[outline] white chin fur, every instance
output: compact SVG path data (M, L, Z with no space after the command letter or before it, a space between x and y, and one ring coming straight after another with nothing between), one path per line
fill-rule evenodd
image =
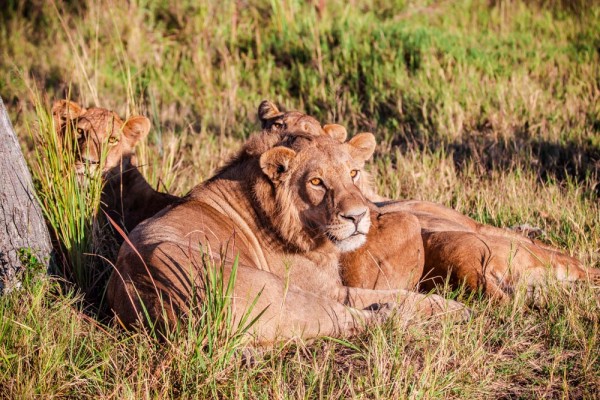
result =
M338 247L341 252L348 252L353 251L361 247L366 241L366 235L362 234L352 236L348 238L341 241L337 241L333 243Z

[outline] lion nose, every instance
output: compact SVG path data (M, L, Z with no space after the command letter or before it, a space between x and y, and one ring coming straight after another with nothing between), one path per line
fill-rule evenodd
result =
M355 226L357 226L366 214L366 210L362 209L358 210L351 210L345 213L340 213L340 217L344 219L349 220L353 222Z

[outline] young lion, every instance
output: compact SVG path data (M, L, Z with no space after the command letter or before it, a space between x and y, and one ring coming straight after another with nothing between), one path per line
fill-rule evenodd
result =
M115 112L102 108L83 108L73 101L61 100L54 103L52 112L58 137L65 138L67 129L75 133L77 142L75 148L77 150L75 170L83 179L86 172L91 172L100 166L103 153L105 157L102 172L105 183L101 197L103 210L128 233L142 221L152 216L167 206L178 201L178 197L156 191L148 183L137 168L134 149L138 142L145 139L150 129L150 121L144 116L134 116L123 122ZM122 240L121 236L117 234L117 239Z
M421 238L421 226L417 217L406 211L389 211L383 214L378 206L371 202L370 211L372 224L365 245L354 251L344 253L340 258L340 273L345 284L352 287L375 289L402 289L413 290L419 282L423 273L425 260L423 242ZM258 113L263 135L277 135L282 132L295 131L315 136L327 135L342 143L346 141L347 131L343 126L336 124L328 124L323 126L313 117L296 111L282 112L271 102L265 100L259 105ZM365 170L355 172L361 176L355 182L367 199L374 201L386 200L377 195L372 188L369 175ZM375 148L375 141L366 144L372 153Z
M450 275L451 283L458 284L464 282L472 289L481 290L493 298L507 300L518 282L524 282L530 287L543 286L550 275L565 282L590 278L595 281L600 281L600 270L585 268L577 259L563 254L550 246L511 231L481 224L451 209L435 203L414 200L396 201L383 199L375 194L367 179L362 181L361 188L366 197L375 202L372 212L377 213L379 219L395 222L403 218L405 212L417 218L420 228L420 235L401 235L402 230L386 229L374 229L369 234L366 245L354 252L342 255L342 276L347 285L361 287L405 287L408 278L396 260L406 255L397 248L411 242L423 242L425 263L422 286L429 290ZM330 134L313 118L298 112L281 113L273 103L264 100L259 107L259 117L264 127L280 127L284 129L288 124L302 121L305 131L313 135ZM346 139L345 128L335 128L335 137L342 142Z
M312 136L299 132L288 135L258 135L250 139L239 154L212 178L194 189L178 204L141 223L130 235L130 241L121 247L115 271L108 283L107 299L116 316L128 325L141 321L175 323L182 313L193 312L194 297L201 302L205 301L204 268L206 255L223 261L225 280L230 279L232 261L239 255L239 262L232 297L234 324L238 326L245 311L249 310L251 319L260 316L250 330L259 342L268 343L280 339L352 333L361 326L359 321L374 321L382 315L372 310L384 303L393 303L402 311L400 317L409 318L415 315L432 315L447 310L457 311L462 315L467 311L458 303L403 290L366 290L342 285L338 269L340 253L354 250L364 244L371 223L368 203L355 185L361 178L357 173L372 153L374 138L369 134L357 135L345 144L326 135Z

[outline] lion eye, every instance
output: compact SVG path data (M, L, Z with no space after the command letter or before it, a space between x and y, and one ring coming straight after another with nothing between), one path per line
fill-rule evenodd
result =
M319 186L323 183L321 179L319 178L314 178L310 180L310 183L315 186Z
M276 122L273 122L272 126L278 128L282 128L284 127L284 123L279 121L274 121Z
M118 142L118 138L114 136L110 136L108 140L109 144L114 144Z
M359 170L354 169L356 170L351 170L350 172L350 176L353 178L357 178L359 174Z
M77 139L82 139L84 136L84 130L81 128L77 128Z

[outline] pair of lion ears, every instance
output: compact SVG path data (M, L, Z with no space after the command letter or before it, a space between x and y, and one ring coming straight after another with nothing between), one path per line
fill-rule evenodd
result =
M275 182L279 181L283 174L288 171L290 165L297 153L293 150L286 147L278 146L267 151L260 156L260 166L262 170L271 180ZM376 141L373 133L359 133L345 143L340 143L340 145L345 147L349 152L352 158L357 161L363 163L372 157L376 145Z
M283 114L274 103L268 100L263 100L260 104L258 110L258 115L261 122L263 123L268 120L279 117ZM341 143L345 142L348 135L346 128L344 126L337 124L325 124L322 128L325 133L335 139Z
M86 113L87 109L72 101L68 100L59 100L54 103L52 109L52 113L56 128L59 132L66 122L70 120L76 119ZM132 116L124 124L122 128L123 131L127 137L136 142L145 138L149 133L151 126L150 120L143 116Z

